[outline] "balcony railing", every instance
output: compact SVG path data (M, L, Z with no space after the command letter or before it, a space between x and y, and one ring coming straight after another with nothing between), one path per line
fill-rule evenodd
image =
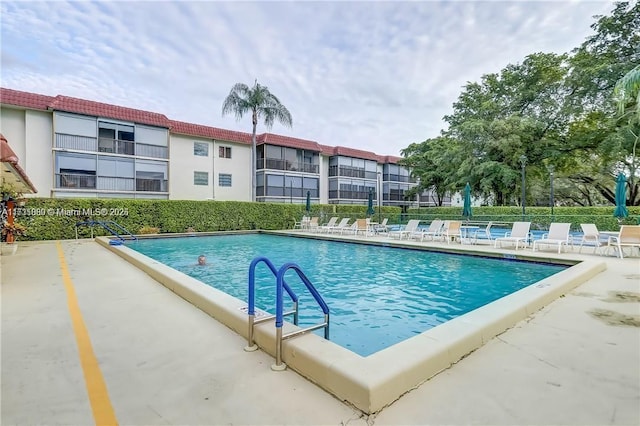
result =
M271 158L267 158L265 159L258 159L256 165L257 169L272 169L277 170L298 171L307 173L319 174L319 166L317 165L307 163L293 162L286 160Z
M341 190L329 190L329 199L347 199L364 200L368 200L369 192ZM374 199L375 201L375 194Z
M167 180L154 179L150 179L136 178L136 190L139 191L162 192L167 192Z
M162 146L139 143L129 141L106 138L96 138L56 133L55 144L55 148L69 149L94 152L122 154L125 155L167 159L168 157L168 147Z
M98 143L98 152L113 153L129 155L135 155L135 143L131 141L126 141L113 139L103 138L99 138Z
M122 191L133 191L135 187L135 178L109 177L97 176L97 189L101 190Z
M90 189L96 189L96 176L94 175L77 174L65 173L56 174L56 188L67 188Z
M63 134L57 134L56 132L55 145L56 148L79 150L88 151L97 151L97 139L90 137L78 136Z

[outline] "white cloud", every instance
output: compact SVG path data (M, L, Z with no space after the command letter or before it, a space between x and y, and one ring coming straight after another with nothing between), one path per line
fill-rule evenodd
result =
M592 15L609 13L610 1L584 2L216 2L5 2L0 3L2 40L2 87L52 95L62 94L162 113L173 119L249 132L248 119L238 123L233 116L221 117L221 103L235 82L252 83L255 78L271 89L290 110L295 121L292 130L276 124L272 132L314 140L326 145L343 145L397 156L406 145L437 135L463 85L538 51L564 53L579 45L591 33Z

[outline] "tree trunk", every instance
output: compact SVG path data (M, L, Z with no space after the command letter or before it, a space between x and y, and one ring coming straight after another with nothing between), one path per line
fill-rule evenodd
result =
M257 111L254 109L252 117L253 126L252 135L252 142L251 163L252 161L251 170L251 201L254 202L256 201L256 159L257 155L256 140L257 118Z

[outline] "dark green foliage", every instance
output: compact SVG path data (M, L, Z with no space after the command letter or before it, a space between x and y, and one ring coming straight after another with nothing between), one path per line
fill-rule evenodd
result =
M72 239L76 237L76 223L89 220L100 221L114 221L134 234L144 227L158 227L161 233L181 233L192 227L197 232L262 229L267 230L289 229L306 213L304 204L288 204L258 203L226 201L142 200L103 199L60 199L28 198L25 206L17 210L16 220L27 227L27 235L20 240L45 240ZM310 214L320 217L320 223L326 222L330 216L361 218L366 216L367 205L313 205ZM382 218L388 217L392 222L399 218L400 208L392 207L382 207ZM79 238L87 238L91 236L91 228L83 226L77 229ZM93 236L109 235L108 232L100 227L93 227Z

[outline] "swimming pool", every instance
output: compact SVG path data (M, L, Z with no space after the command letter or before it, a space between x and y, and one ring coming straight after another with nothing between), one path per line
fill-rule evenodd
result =
M449 367L499 334L510 328L577 286L606 269L606 264L597 258L583 259L549 253L507 250L476 246L420 244L415 242L392 240L380 236L367 238L364 242L356 237L339 237L313 234L308 236L317 239L342 239L346 241L359 240L365 244L403 248L414 250L462 252L482 256L558 263L571 266L566 269L469 312L365 357L312 333L287 340L282 344L282 358L286 365L332 394L368 414L375 413L415 387ZM248 339L248 318L246 312L247 301L232 296L130 248L126 245L111 246L109 237L99 237L95 240L106 249L123 258L152 277L165 287L243 337ZM276 332L273 322L266 322L255 326L254 340L261 349L272 356L276 354ZM290 236L300 236L295 231L237 231L219 232L214 235L257 233ZM246 345L239 344L236 356L252 356L252 352L245 352L241 349ZM296 331L296 326L284 323L284 333ZM181 239L189 235L164 235L162 239L174 237ZM195 265L199 252L190 261ZM247 287L243 279L239 287ZM355 259L342 259L349 263ZM215 261L215 253L210 260Z
M131 248L241 300L247 301L247 280L249 263L257 256L267 256L277 267L288 262L297 263L314 284L331 309L330 337L332 341L363 356L367 356L487 304L567 268L567 266L414 250L331 241L260 234L246 234L187 238L149 239L130 244ZM256 270L256 307L271 313L275 312L275 279L265 266ZM322 313L293 273L288 283L300 297L300 326L322 323ZM197 266L197 258L201 253L207 257L207 266Z

